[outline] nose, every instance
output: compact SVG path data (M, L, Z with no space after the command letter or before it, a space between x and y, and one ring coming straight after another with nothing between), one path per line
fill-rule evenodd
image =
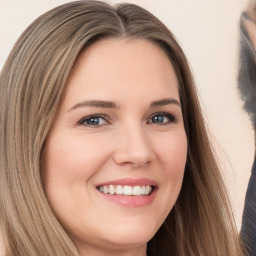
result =
M122 131L120 131L120 135L116 139L116 146L114 154L114 161L119 165L130 165L134 167L142 167L147 165L151 163L156 157L153 148L151 144L150 139L146 134L146 132L141 129L127 129L127 128Z

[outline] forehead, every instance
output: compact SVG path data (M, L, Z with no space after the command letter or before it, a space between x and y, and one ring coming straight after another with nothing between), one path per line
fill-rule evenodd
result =
M98 41L87 48L79 55L70 73L66 86L66 95L68 94L69 98L76 98L79 93L79 97L104 97L118 94L120 99L122 95L137 97L148 96L154 100L166 97L166 93L169 93L179 98L178 91L178 84L175 72L170 60L162 49L154 43L143 39L112 38Z

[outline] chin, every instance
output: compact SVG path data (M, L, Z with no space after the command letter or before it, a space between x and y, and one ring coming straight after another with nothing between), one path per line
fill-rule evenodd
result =
M157 227L151 223L143 223L143 221L139 223L132 223L126 222L126 224L118 225L116 230L113 227L111 233L109 230L109 238L110 236L113 243L125 246L139 246L144 245L154 236L158 229L158 227Z

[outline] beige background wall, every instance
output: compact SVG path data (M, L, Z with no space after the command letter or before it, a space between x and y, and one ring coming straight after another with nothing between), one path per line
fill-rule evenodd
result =
M254 145L253 132L248 117L242 110L242 105L236 89L237 82L239 35L238 27L240 14L248 1L245 0L142 0L126 0L140 5L152 12L166 24L176 36L188 57L197 83L201 101L212 138L217 149L221 164L223 168L223 174L226 178L234 207L238 226L240 227L243 204L246 189L254 154ZM36 17L55 6L70 1L58 0L0 0L0 67L1 69L13 44L21 33ZM108 0L113 3L118 2Z

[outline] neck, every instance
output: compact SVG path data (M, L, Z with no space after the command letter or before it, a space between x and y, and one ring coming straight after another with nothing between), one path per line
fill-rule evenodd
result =
M146 245L141 246L132 248L120 248L122 249L116 248L101 248L93 246L89 246L88 245L84 246L80 246L78 251L80 256L96 256L94 255L101 256L147 256L146 249Z

